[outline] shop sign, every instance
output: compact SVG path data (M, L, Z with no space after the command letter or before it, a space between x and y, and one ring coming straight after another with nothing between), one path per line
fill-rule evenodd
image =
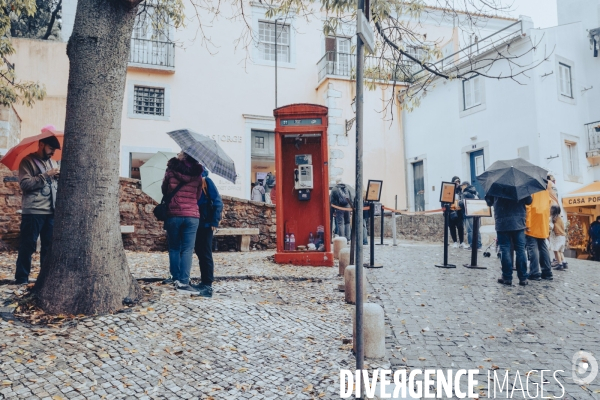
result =
M594 195L583 196L564 198L562 200L563 206L568 207L595 205L600 204L600 194Z

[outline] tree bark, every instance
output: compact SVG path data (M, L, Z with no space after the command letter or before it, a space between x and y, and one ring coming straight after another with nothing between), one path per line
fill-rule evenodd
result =
M66 48L70 62L63 157L58 188L52 251L42 268L34 288L39 306L48 313L81 314L103 314L122 308L124 298L137 299L140 295L140 289L129 270L120 233L119 192L119 163L121 120L130 42L137 8L132 9L113 0L78 0L73 33Z

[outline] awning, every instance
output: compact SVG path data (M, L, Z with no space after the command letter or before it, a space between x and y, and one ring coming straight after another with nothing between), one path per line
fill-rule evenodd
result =
M574 191L562 197L562 202L564 207L592 206L600 204L600 182L594 182L580 189Z

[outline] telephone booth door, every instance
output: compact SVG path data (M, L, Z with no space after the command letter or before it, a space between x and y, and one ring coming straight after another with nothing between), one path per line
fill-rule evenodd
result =
M276 193L277 239L277 250L275 262L285 264L319 266L334 266L331 244L327 133L328 119L326 106L308 104L294 104L274 109L274 115L276 120L275 137L275 156L277 175Z

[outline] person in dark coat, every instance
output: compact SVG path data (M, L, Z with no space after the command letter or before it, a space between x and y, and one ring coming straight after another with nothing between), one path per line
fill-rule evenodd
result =
M527 256L525 248L526 244L525 232L526 224L526 206L532 204L532 197L528 196L522 200L518 201L498 197L486 196L485 199L487 204L494 207L495 228L497 233L498 244L500 248L502 271L502 276L498 281L499 283L512 286L513 264L511 253L511 242L514 246L516 254L516 267L520 285L524 286L528 284L527 277Z
M204 170L202 174L203 178L201 196L197 203L200 211L200 220L196 236L195 245L195 252L198 257L201 276L201 282L198 288L198 295L204 297L212 297L212 284L214 280L214 263L212 253L212 247L213 235L219 225L222 216L223 204L220 194L215 184L208 176L208 171Z
M461 205L464 210L464 200L469 199L479 199L478 194L476 188L467 181L466 181L461 184L462 192L462 201ZM473 217L469 217L465 216L464 219L465 225L467 232L467 242L469 247L466 249L470 250L473 244L472 241L473 237ZM482 249L481 236L480 231L478 232L477 245L477 249Z
M465 248L467 247L464 242L464 215L463 208L460 206L462 193L460 183L462 182L458 176L453 176L452 181L455 185L455 203L451 205L451 208L449 220L449 228L453 243L453 248ZM459 242L456 242L458 238Z
M590 225L589 232L592 250L593 256L593 261L600 261L600 216L598 216L594 222Z
M173 192L179 185L183 184L173 197L168 205L167 218L165 225L167 233L171 277L162 283L173 283L178 291L194 294L198 292L189 283L193 251L200 218L199 209L197 203L200 198L202 190L202 166L194 159L182 151L175 157L169 160L161 188L163 196Z

